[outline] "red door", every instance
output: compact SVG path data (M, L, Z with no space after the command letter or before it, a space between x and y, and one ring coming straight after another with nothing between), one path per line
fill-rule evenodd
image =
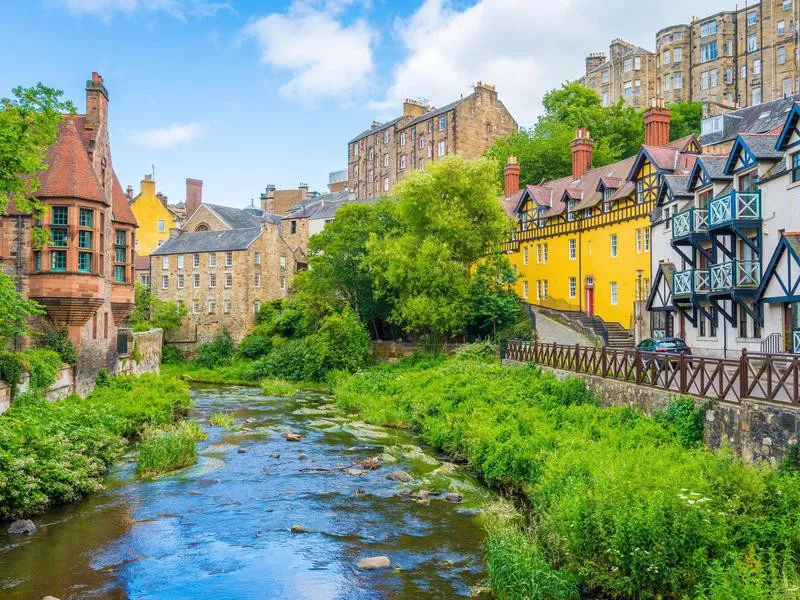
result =
M593 287L586 288L586 300L587 316L594 316L594 291Z

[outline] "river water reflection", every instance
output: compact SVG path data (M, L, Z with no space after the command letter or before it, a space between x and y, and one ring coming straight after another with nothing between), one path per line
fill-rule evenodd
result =
M192 415L208 430L209 438L199 444L200 460L194 467L151 481L140 481L133 475L133 456L122 462L108 477L106 490L77 505L59 508L35 520L39 529L33 536L21 538L0 534L0 598L29 600L52 595L64 600L92 598L213 599L315 599L444 598L479 596L485 574L480 555L482 531L477 513L492 497L465 472L421 449L408 433L371 427L349 421L319 397L269 398L252 388L203 388L193 390L196 405ZM434 496L429 506L418 503L385 475L396 470L410 471L417 480L405 488L461 493L464 501L456 504ZM370 456L381 456L381 468L361 475L300 470L345 466ZM354 566L361 557L389 555L395 568L386 571L362 572ZM218 410L234 413L237 422L233 430L209 426L209 415ZM301 442L288 442L280 435L289 429L302 435ZM291 534L292 524L303 525L310 533Z

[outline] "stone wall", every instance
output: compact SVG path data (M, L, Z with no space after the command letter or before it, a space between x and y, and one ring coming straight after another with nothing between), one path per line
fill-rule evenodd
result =
M788 405L784 406L746 399L739 404L717 401L701 398L692 398L698 402L707 403L704 439L709 448L718 448L729 445L747 462L767 461L773 465L780 461L789 445L797 442L800 435L800 407ZM656 411L665 409L676 396L672 393L631 383L541 366L544 371L552 372L560 379L567 377L577 377L585 382L588 389L599 396L603 404L609 406L626 406L650 416Z
M140 375L144 373L159 373L160 369L163 338L163 329L153 329L148 331L132 333L133 339L128 355L121 357L116 369L117 373L136 375Z

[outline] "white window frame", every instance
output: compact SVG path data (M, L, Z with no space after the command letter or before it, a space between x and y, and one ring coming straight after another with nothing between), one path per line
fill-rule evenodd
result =
M609 241L610 239L610 257L615 259L618 255L618 245L617 234L610 234Z
M167 275L162 275L162 289L169 289L169 276Z
M166 230L166 221L162 219L158 219L157 224L157 231L160 233L164 233Z
M233 252L231 251L226 251L225 260L225 266L228 267L232 267L233 265Z
M162 255L162 270L168 270L169 268L169 257L168 255L164 255L163 257Z
M616 281L612 281L609 286L610 292L610 304L617 307L619 298L618 297L618 285Z
M233 280L232 273L225 273L224 286L227 289L231 289L233 286Z
M261 273L256 272L258 273L254 273L254 287L256 288L260 288L261 286Z
M577 280L575 276L569 277L568 282L568 290L569 298L573 299L577 297Z
M577 256L577 240L574 238L570 238L568 241L568 259L572 261L572 260L576 260Z

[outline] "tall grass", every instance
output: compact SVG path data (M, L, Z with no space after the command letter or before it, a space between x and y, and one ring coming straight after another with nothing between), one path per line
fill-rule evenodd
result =
M576 378L559 381L533 367L507 367L474 359L402 361L395 366L381 366L339 381L334 390L336 402L370 422L413 427L432 446L462 458L491 485L520 494L531 508L532 522L523 530L504 530L488 535L487 550L492 587L503 597L539 597L543 580L563 590L555 598L571 598L568 571L579 585L603 597L654 598L720 598L730 591L756 589L762 598L780 598L800 583L795 569L800 551L800 475L776 473L774 469L746 465L726 451L712 452L675 433L683 420L665 419L663 424L626 408L602 408Z
M220 411L217 411L212 414L209 420L211 425L217 427L230 428L234 425L235 419L232 414Z
M143 478L174 471L197 463L197 454L196 441L203 430L190 422L183 422L175 425L160 427L149 427L144 430L138 449L137 474Z

